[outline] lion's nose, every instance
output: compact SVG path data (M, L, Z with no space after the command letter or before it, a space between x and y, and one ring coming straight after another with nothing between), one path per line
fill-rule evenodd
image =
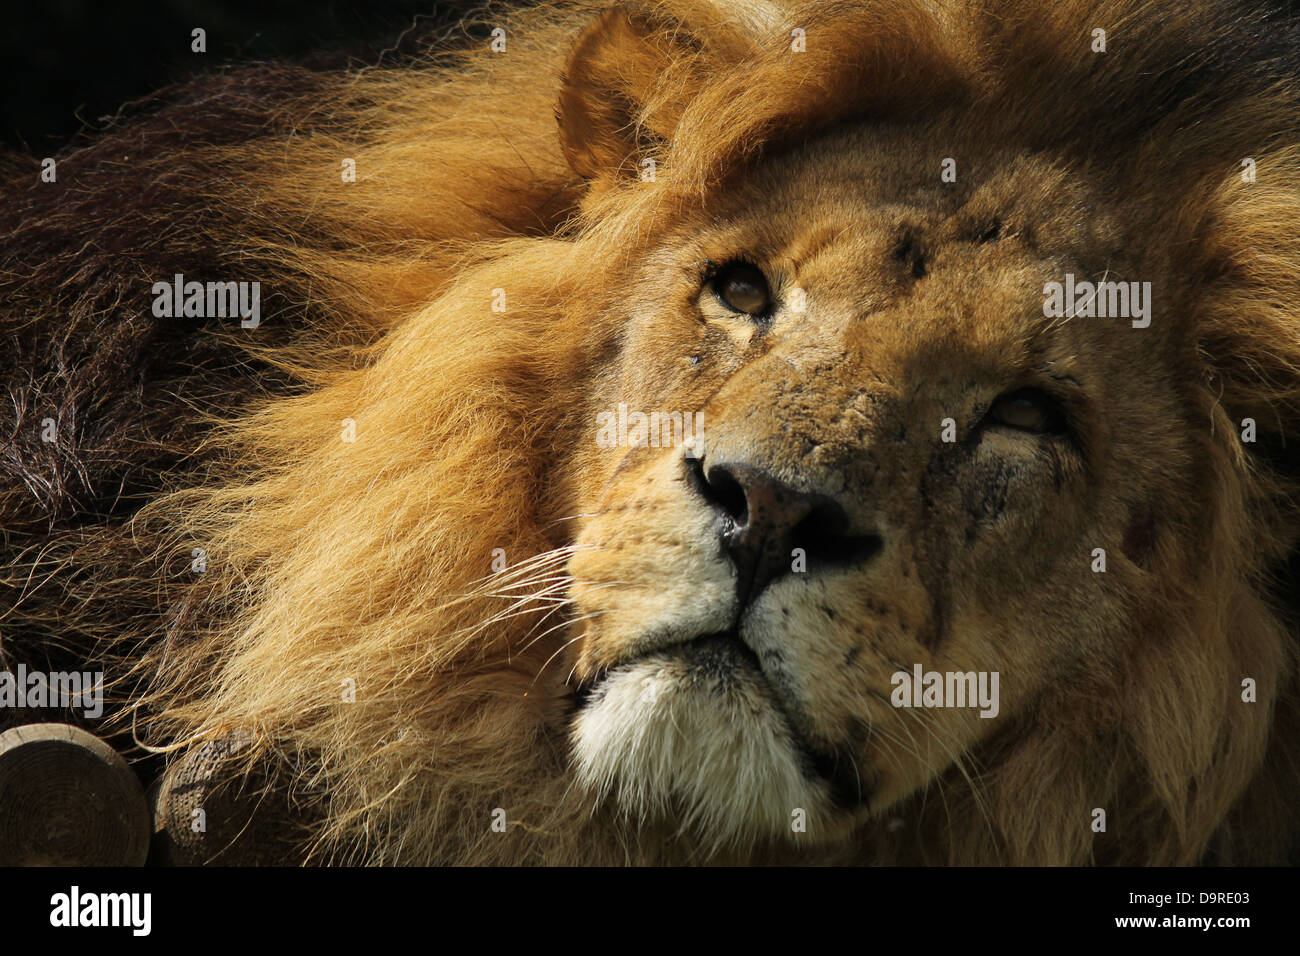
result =
M743 607L753 602L768 584L784 575L834 565L845 565L867 560L881 549L880 536L852 534L846 509L828 495L794 489L758 467L736 462L704 463L695 459L686 459L691 484L719 513L719 531L724 548L739 572L738 593Z

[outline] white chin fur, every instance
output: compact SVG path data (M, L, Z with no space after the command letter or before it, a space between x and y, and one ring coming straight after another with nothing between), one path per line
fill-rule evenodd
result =
M635 822L664 821L700 841L707 853L729 847L742 848L764 839L799 839L791 823L803 817L810 835L827 800L825 784L809 780L801 771L798 753L783 718L766 697L757 674L707 651L688 650L654 655L610 673L575 719L573 741L579 782L600 799L611 797L622 813Z

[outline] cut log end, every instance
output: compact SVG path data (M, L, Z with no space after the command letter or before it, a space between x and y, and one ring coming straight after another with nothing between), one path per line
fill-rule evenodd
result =
M143 866L148 853L151 827L148 808L139 780L123 758L106 742L79 727L58 723L20 725L0 734L0 866L45 865L108 866Z
M240 761L250 743L246 734L236 733L226 738L208 742L176 760L150 790L149 800L160 861L172 865L290 865L302 862L303 828L300 813L292 804L283 785L266 766L247 767Z

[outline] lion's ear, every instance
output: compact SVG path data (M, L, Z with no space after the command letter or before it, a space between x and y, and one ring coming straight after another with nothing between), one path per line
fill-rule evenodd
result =
M754 11L767 5L750 0L727 13L710 3L626 3L607 10L588 27L571 50L565 67L557 110L562 151L572 169L587 180L610 180L639 173L641 161L671 139L684 109L719 62L735 61L750 49L761 18ZM690 21L676 15L675 8L688 8Z

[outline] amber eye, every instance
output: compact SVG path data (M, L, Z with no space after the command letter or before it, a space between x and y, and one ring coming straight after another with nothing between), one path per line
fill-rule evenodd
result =
M737 262L722 267L710 281L716 297L727 309L755 317L766 317L772 305L771 295L766 278L758 268L746 262Z
M1038 434L1055 434L1063 431L1065 427L1065 415L1059 401L1041 390L1030 388L1023 388L1000 396L991 406L988 415L995 423L1008 427Z

